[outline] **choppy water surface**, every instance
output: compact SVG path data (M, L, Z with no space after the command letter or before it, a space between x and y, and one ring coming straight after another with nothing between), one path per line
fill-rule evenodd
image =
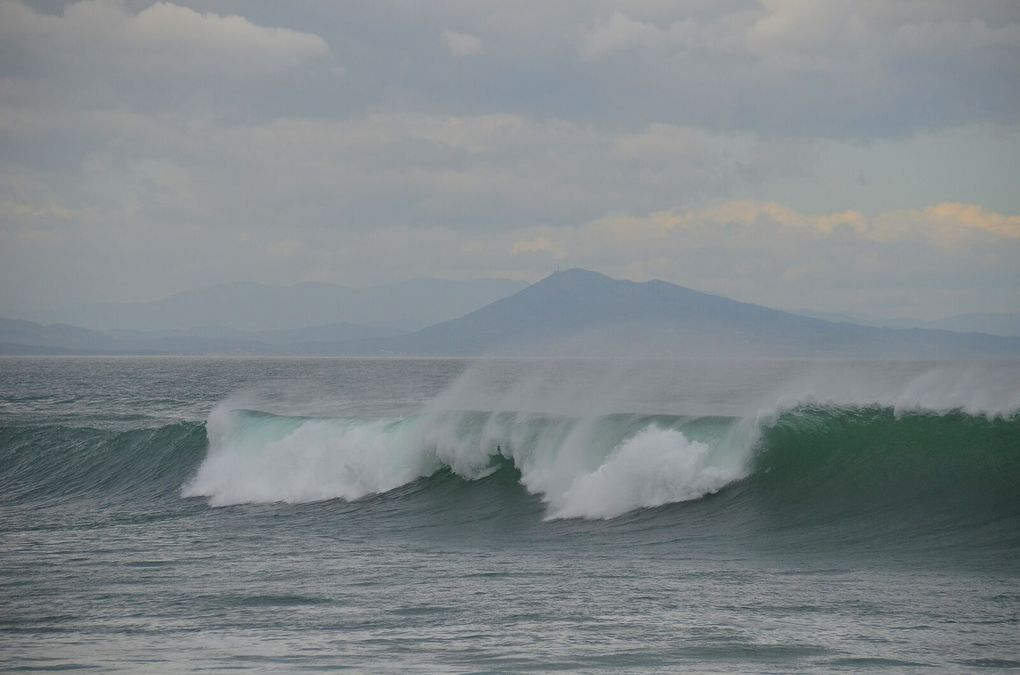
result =
M593 362L312 359L0 359L0 666L10 669L192 670L597 670L626 669L758 672L933 668L949 672L1020 665L1020 363L906 363L757 361Z

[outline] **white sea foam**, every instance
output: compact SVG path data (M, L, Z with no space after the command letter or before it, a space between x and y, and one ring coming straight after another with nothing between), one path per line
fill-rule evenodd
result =
M622 444L596 470L578 475L564 492L549 496L551 518L611 518L635 509L697 499L717 491L742 476L742 471L735 467L713 466L710 447L705 443L688 440L681 431L649 427Z
M361 422L339 419L278 417L240 411L216 410L207 424L210 441L208 456L183 492L185 496L204 496L215 506L243 503L319 501L338 498L352 500L387 491L429 475L444 466L471 481L493 472L497 454L510 459L519 470L523 487L547 501L550 518L611 518L631 510L699 498L740 477L749 445L745 439L743 451L725 452L731 433L716 434L715 444L689 439L682 431L639 422L639 417L623 415L582 419L513 413L443 412L399 420Z
M207 497L212 505L258 502L303 502L333 499L352 500L388 491L446 467L468 480L480 479L497 469L496 455L510 459L520 472L522 486L545 501L549 518L610 518L635 509L701 498L746 475L759 430L783 410L807 401L836 406L882 405L900 411L962 409L973 414L1005 415L1020 407L1016 365L987 362L955 364L805 363L756 364L768 377L750 380L737 362L707 368L698 362L677 375L660 366L636 368L538 364L522 375L505 362L491 362L472 369L416 415L399 419L375 420L260 415L235 411L238 401L226 401L212 413L207 425L210 441L208 456L183 494ZM669 410L701 415L724 414L732 417L711 427L689 418L655 416L657 401ZM618 414L622 410L641 410L645 413ZM467 412L473 406L490 412Z
M207 423L210 445L207 457L195 477L183 490L184 496L205 496L215 506L243 503L274 502L307 502L339 498L349 500L387 491L433 472L437 467L427 454L422 453L416 439L407 438L393 422L379 421L360 423L331 419L259 418L234 411L216 410Z

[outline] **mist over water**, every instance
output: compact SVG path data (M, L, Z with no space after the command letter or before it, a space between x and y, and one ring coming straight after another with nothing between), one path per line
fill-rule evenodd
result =
M297 415L301 406L286 398L272 407L291 411L282 417L237 408L239 399L227 399L212 412L207 424L210 441L209 456L182 494L208 497L211 505L279 501L296 503L338 498L352 500L388 491L445 469L469 481L489 476L506 459L520 475L520 484L547 503L547 517L611 518L635 509L702 498L749 475L764 432L804 405L824 409L834 425L852 410L878 408L898 414L962 412L971 416L1006 417L1018 408L1015 380L1002 364L923 364L721 361L704 362L588 361L478 361L417 412L401 417L374 419Z
M1020 364L1014 361L924 362L705 360L11 359L0 361L0 552L9 571L0 582L8 617L0 626L0 657L13 666L156 670L164 667L325 668L460 670L674 668L740 672L770 664L779 670L849 670L922 664L949 670L1020 663L1015 644L1020 550Z

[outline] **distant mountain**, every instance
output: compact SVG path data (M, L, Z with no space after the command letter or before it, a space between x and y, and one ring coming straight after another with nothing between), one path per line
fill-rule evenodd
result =
M348 342L359 340L372 340L399 335L402 331L386 328L343 323L297 329L249 332L219 327L203 327L187 330L144 331L124 330L97 331L63 324L44 325L17 319L0 319L0 354L173 354L192 355L215 354L319 355L343 353Z
M935 320L903 319L904 318L882 319L857 315L820 312L809 310L795 310L794 313L815 318L838 322L847 322L870 326L905 329L914 328L951 331L969 333L983 333L992 335L1020 337L1020 314L1012 313L966 313Z
M1020 336L1020 314L1000 313L966 313L938 320L926 322L926 327L940 329L967 332L977 332L1005 336Z
M557 273L517 293L457 319L443 322L410 334L359 345L362 350L415 354L600 355L651 356L816 356L928 358L1020 354L1020 339L932 330L893 330L810 318L705 293L661 281L637 282L616 280L596 272L574 269Z
M364 288L352 288L329 284L303 283L290 286L274 286L255 283L235 283L182 292L157 301L138 303L97 303L61 309L22 313L19 317L44 324L63 323L99 330L169 330L213 326L245 331L283 330L345 323L411 330L459 316L520 290L528 284L521 281L490 279L464 281L425 279Z
M818 311L806 309L792 309L788 310L781 310L798 315L838 323L850 323L869 326L894 327L901 327L899 326L889 326L885 324L883 320L872 317L848 313Z
M0 318L0 354L67 353L80 353L103 352L111 343L109 336L80 327L62 324L42 325L24 320Z
M341 323L308 328L246 331L220 327L154 331L116 330L103 332L65 325L44 326L24 321L0 320L0 353L86 353L388 355L642 357L701 356L728 357L953 358L991 356L1020 356L1020 338L924 329L893 329L810 318L697 291L661 281L630 282L575 268L552 275L535 284L456 319L444 321L412 333L394 334L393 329Z

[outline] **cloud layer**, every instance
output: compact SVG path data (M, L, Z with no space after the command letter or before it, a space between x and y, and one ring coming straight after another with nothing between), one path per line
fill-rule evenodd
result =
M315 279L357 284L421 276L538 278L558 266L579 265L637 278L655 276L768 304L923 315L1020 309L1017 172L1010 159L1020 153L1020 8L1014 2L656 2L526 2L494 7L451 1L420 6L385 2L316 5L84 1L53 7L12 0L0 8L0 310L86 298L144 299L203 284L239 279L281 282Z

